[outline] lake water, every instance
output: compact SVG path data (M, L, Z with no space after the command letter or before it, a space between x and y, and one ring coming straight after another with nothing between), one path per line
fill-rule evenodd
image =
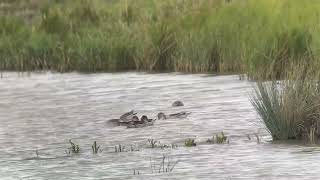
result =
M317 179L320 175L319 167L320 148L308 146L301 144L289 144L271 143L269 135L260 121L250 102L250 94L252 90L253 82L242 80L237 76L216 76L200 74L193 75L173 74L118 73L112 74L88 74L68 73L64 74L46 73L36 73L20 75L16 73L4 73L0 81L0 179L183 179ZM144 114L154 118L158 112L173 113L183 111L188 111L192 114L186 119L177 119L157 120L154 126L134 129L128 129L124 127L113 127L107 124L108 119L117 118L122 114L133 109L140 116ZM205 140L222 131L229 137L229 144L207 144ZM157 173L163 156L171 158L171 165L178 162L171 173ZM176 144L177 148L148 148L148 139L160 140L162 144ZM69 155L65 152L69 146L69 139L80 145L80 154ZM134 146L138 151L116 153L113 147L120 144L129 147ZM90 147L95 140L102 147L102 152L94 155ZM194 138L198 144L194 147L184 147L184 141L189 138ZM172 101L180 100L186 105L182 107L171 107ZM258 144L255 134L259 136L260 142ZM134 171L139 171L139 175L134 175Z

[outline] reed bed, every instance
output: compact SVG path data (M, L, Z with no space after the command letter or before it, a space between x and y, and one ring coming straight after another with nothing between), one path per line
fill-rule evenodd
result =
M319 17L317 13L320 8L320 2L316 1L305 3L299 0L264 0L260 1L250 0L201 0L197 1L169 0L160 1L154 0L122 0L118 1L86 0L67 1L29 0L27 1L4 1L0 3L0 70L27 71L48 70L61 72L76 71L82 72L139 71L176 71L196 73L207 72L234 73L247 73L252 78L279 78L285 74L288 64L294 64L298 61L314 62L318 60L319 34Z

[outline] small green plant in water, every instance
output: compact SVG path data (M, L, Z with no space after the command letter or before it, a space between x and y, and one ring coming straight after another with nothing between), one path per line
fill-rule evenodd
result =
M258 134L254 134L257 140L257 143L260 144L260 138Z
M130 148L126 148L126 146L120 144L114 147L116 153L117 152L128 152L139 151L139 149L134 145L130 145Z
M152 139L148 139L148 142L150 146L148 147L152 148L156 148L157 147L157 143L161 143L159 141Z
M207 139L207 141L205 142L213 144L215 143L218 144L229 143L228 137L223 134L225 133L221 132L220 134L217 134L211 138Z
M133 175L140 175L140 173L138 169L133 169Z
M80 149L79 145L76 144L71 141L71 140L70 138L69 142L71 146L67 149L69 150L65 152L68 154L72 154L70 153L76 154L80 153Z
M218 144L222 144L227 142L227 135L226 137L222 131L221 134L216 134L216 143Z
M189 139L185 141L185 146L187 147L191 147L196 146L195 139Z
M39 156L39 152L37 148L35 152L36 153L36 157L38 160Z
M162 149L166 149L170 148L173 149L178 148L178 145L176 144L161 144L158 146Z
M170 156L163 155L158 164L159 159L152 159L150 156L150 169L152 174L159 173L168 173L172 172L177 164L178 164L179 160L176 161L171 158ZM136 168L134 169L133 170L133 175L138 175L143 174Z
M92 146L92 148L93 154L97 154L99 151L101 154L102 150L101 148L100 150L100 145L98 146L96 141L95 140Z
M124 152L125 150L125 146L120 144L117 146L115 146L115 152Z

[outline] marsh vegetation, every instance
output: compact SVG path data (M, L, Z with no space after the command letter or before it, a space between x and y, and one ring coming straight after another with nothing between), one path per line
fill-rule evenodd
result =
M298 67L289 74L286 75L286 79L281 81L258 82L255 91L255 95L252 99L252 103L272 136L274 140L287 140L291 139L308 141L312 144L316 143L320 137L320 102L319 79L319 73L312 67L307 68L302 67Z
M253 0L205 0L195 1L173 0L158 1L154 0L128 0L112 1L92 0L62 1L35 0L31 1L1 1L0 11L2 15L0 19L0 69L22 71L49 70L63 72L71 71L92 72L128 71L132 70L145 71L170 71L193 72L247 73L252 78L280 78L288 68L300 61L306 61L311 65L320 58L317 49L319 45L319 17L317 13L320 7L320 2L305 3L299 0L286 0L282 1L272 0L257 1Z

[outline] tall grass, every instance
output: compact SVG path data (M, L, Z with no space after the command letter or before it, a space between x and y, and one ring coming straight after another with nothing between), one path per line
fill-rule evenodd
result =
M319 18L320 2L316 1L305 3L299 0L263 0L259 1L251 0L201 0L197 1L169 0L160 1L154 0L123 0L117 1L89 0L64 1L35 0L27 2L13 1L2 2L9 11L0 10L1 15L0 22L0 70L13 70L26 71L47 69L60 72L73 71L126 71L131 70L154 71L211 72L234 72L248 73L251 78L278 78L284 76L288 66L293 66L300 61L307 61L311 63L317 60L319 56L318 49L320 41L319 32ZM27 19L22 16L23 10L32 12L32 16Z
M308 140L313 143L320 137L320 96L319 83L318 76L309 70L307 72L303 66L302 68L296 69L295 73L286 74L286 80L278 82L274 81L270 82L261 82L257 83L255 94L252 99L252 103L260 116L263 122L269 131L275 141L276 140L301 139Z

